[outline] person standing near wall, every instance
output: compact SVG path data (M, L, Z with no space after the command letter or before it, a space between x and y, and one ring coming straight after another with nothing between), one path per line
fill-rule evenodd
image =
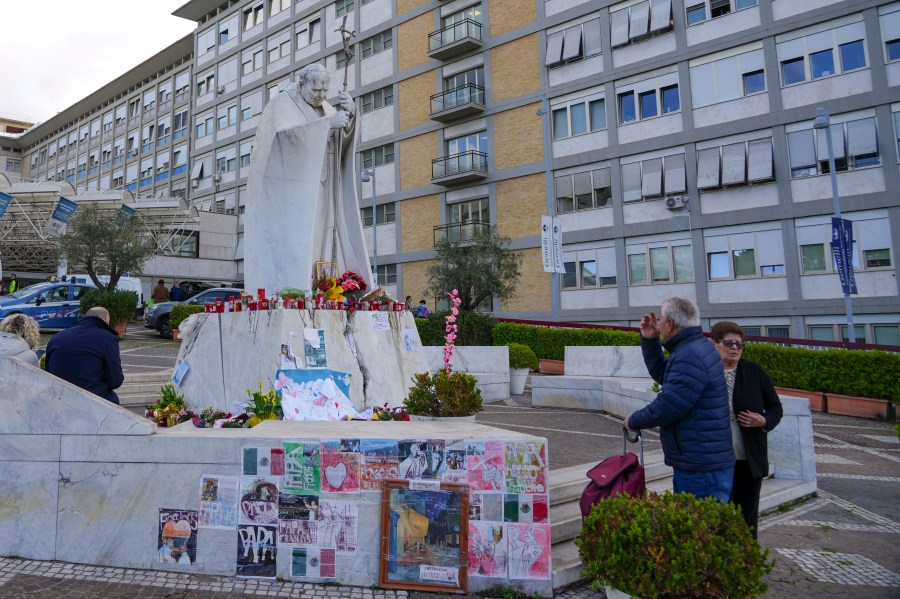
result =
M8 292L10 294L12 294L19 290L20 286L15 274L10 274L10 280L7 286Z
M159 303L169 301L169 291L165 285L165 281L159 278L157 286L152 291L151 298L154 303Z
M773 383L762 367L753 362L742 359L744 330L734 322L722 321L713 326L710 335L715 347L723 361L731 411L732 440L736 458L731 496L730 501L740 507L745 521L751 529L753 537L757 539L758 510L762 479L768 475L767 434L778 425L783 415L783 409Z

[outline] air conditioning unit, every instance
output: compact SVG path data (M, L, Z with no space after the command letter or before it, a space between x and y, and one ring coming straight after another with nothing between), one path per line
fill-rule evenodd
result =
M213 176L213 180L216 184L217 183L221 182L222 178L222 174L220 172L216 172Z
M225 86L223 85L221 85L217 87L217 94L219 94L220 95L225 93Z
M199 179L193 179L191 182L191 187L193 188L197 188L199 185Z
M685 208L688 202L689 198L685 196L672 196L666 198L665 201L666 208L670 210L679 210Z

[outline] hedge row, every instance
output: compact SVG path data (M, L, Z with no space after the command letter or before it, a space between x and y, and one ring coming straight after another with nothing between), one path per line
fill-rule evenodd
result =
M178 328L182 321L183 321L193 314L204 312L205 308L201 305L189 304L180 304L173 307L170 316L170 325L173 329Z
M455 344L462 346L487 346L494 345L492 338L492 331L497 323L490 315L468 312L460 312L457 318L458 332ZM431 313L427 318L416 318L415 320L422 344L428 346L444 346L445 327L446 325L445 318L450 312Z
M639 344L639 334L635 332L594 328L572 329L553 328L503 322L496 325L493 330L493 345L507 345L511 343L519 343L529 346L540 359L564 360L566 346L631 346Z

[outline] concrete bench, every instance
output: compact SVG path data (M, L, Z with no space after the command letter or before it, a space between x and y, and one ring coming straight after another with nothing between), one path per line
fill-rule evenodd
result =
M454 371L465 372L477 378L477 388L481 391L483 400L487 403L509 399L509 355L507 346L463 346L455 348L451 361L451 367ZM428 364L428 368L433 372L443 368L443 347L437 346L424 346L422 349Z

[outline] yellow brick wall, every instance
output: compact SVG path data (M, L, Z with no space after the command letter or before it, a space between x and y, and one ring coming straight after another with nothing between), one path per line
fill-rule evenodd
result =
M510 238L517 238L540 235L541 216L547 213L545 190L545 177L543 173L501 181L496 184L497 212L497 221L499 233Z
M428 53L428 34L434 31L434 16L430 11L400 24L397 29L396 42L399 73L408 69L422 64L429 60ZM398 13L403 11L398 8Z
M399 82L398 87L398 102L400 130L406 129L425 124L429 122L430 103L429 99L435 92L435 73L430 71Z
M515 252L523 257L520 272L520 278L517 284L517 292L515 297L503 305L502 309L509 312L522 311L548 310L552 309L550 289L550 274L543 272L543 263L539 247Z
M426 185L431 182L431 174L432 160L437 158L437 132L432 132L399 141L400 180L400 190L406 190Z
M434 245L433 230L434 226L440 225L440 205L439 196L431 195L402 201L399 203L400 211L401 235L401 251L406 252L431 249Z
M535 103L499 113L494 116L494 128L495 152L494 161L495 167L499 169L538 162L544 160L543 143L542 117L535 115L541 107L539 103Z
M531 23L537 21L536 4L533 0L490 0L488 4L491 35L496 36Z
M428 0L397 0L397 14L401 14L419 6L426 4Z
M420 299L425 299L430 311L435 311L435 303L434 298L425 294L425 289L427 286L426 269L435 262L430 260L402 264L402 292L398 295L404 299L407 295L412 296L413 305L418 305Z
M541 66L539 62L538 37L535 33L504 44L491 50L492 101L500 102L539 90ZM404 57L400 53L401 61Z

